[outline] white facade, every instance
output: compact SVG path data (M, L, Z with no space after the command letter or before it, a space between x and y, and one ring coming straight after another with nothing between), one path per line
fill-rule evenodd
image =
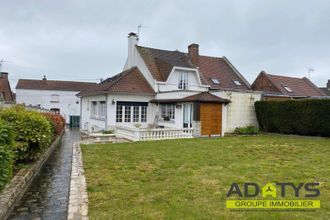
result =
M222 104L222 136L227 132L233 132L236 127L241 127L249 125L258 126L256 118L254 106L254 102L261 99L261 93L249 91L209 91L209 86L201 84L199 68L187 68L174 66L166 82L160 82L154 79L143 59L135 46L137 43L137 36L128 38L128 57L125 64L124 71L136 66L140 71L153 89L157 95L142 95L110 93L93 96L85 96L81 97L81 129L93 132L103 130L111 130L118 126L149 128L157 125L165 128L182 129L188 124L194 124L191 118L194 110L191 103L185 103L169 104L169 107L164 104L156 104L150 100L163 100L180 99L203 92L209 92L221 98L230 100L229 105ZM121 112L130 111L127 117L132 117L128 122L123 120L118 122L118 105L124 102L128 102L147 103L147 120L142 122L140 119L137 123L133 120L135 111L133 105L128 111L124 106ZM99 108L104 109L105 102L106 115L95 115L95 112L99 112ZM97 103L97 109L92 111L93 103ZM141 113L141 107L139 107L139 113ZM167 114L163 118L163 112ZM126 116L122 116L124 120Z
M258 126L255 110L254 103L257 101L261 100L261 92L257 92L253 91L249 92L227 91L216 91L211 93L222 98L227 99L231 101L223 110L223 121L225 121L225 124L223 124L223 132L230 133L234 131L238 127L244 127L249 125Z
M27 106L31 105L32 106L39 106L42 108L50 110L53 109L60 109L60 114L65 117L67 124L69 121L71 116L80 116L80 99L76 95L80 92L76 91L69 91L47 90L42 90L20 89L16 89L16 100L17 104L24 104Z

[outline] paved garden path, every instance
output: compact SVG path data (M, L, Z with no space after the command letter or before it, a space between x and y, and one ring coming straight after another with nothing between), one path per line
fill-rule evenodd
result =
M33 182L17 206L16 206L9 219L52 219L61 220L67 218L69 197L70 182L72 163L72 147L74 142L80 140L80 135L79 130L66 130L62 140L61 146L55 149L53 153L45 164L40 173Z

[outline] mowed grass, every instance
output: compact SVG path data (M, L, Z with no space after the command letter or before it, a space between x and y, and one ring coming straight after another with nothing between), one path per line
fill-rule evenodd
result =
M91 219L232 219L330 219L330 139L286 136L282 135L265 135L250 137L232 137L205 139L194 139L161 141L98 145L82 145L84 165L87 179L89 202L89 215ZM241 184L245 182L254 182L261 185L270 182L319 182L321 193L321 209L307 212L297 211L233 211L225 208L226 194L230 186L234 182ZM289 198L293 198L292 190L288 188ZM305 190L302 190L300 199L304 199Z

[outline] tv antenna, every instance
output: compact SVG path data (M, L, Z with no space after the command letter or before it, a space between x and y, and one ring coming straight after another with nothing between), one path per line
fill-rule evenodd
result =
M139 38L140 35L140 30L142 27L142 25L140 23L138 26L138 31L137 32Z
M140 36L140 31L142 28L146 28L148 26L144 26L141 24L138 25L138 29L137 34L139 38Z
M311 73L315 71L315 69L313 68L309 68L308 71L309 80L311 80Z
M4 64L5 63L6 63L10 62L4 59L1 59L0 62L0 72L2 72Z

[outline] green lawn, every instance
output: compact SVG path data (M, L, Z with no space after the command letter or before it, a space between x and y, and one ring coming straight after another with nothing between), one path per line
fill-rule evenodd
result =
M91 219L229 219L233 220L238 219L330 219L330 139L319 138L294 137L278 135L265 135L256 137L232 137L205 139L194 139L98 145L88 145L82 146L84 165L87 179L89 202L89 215ZM321 209L307 212L291 211L280 212L276 211L233 211L225 208L226 194L232 182L255 182L261 185L270 182L319 182L321 193ZM293 198L291 192L287 198Z

